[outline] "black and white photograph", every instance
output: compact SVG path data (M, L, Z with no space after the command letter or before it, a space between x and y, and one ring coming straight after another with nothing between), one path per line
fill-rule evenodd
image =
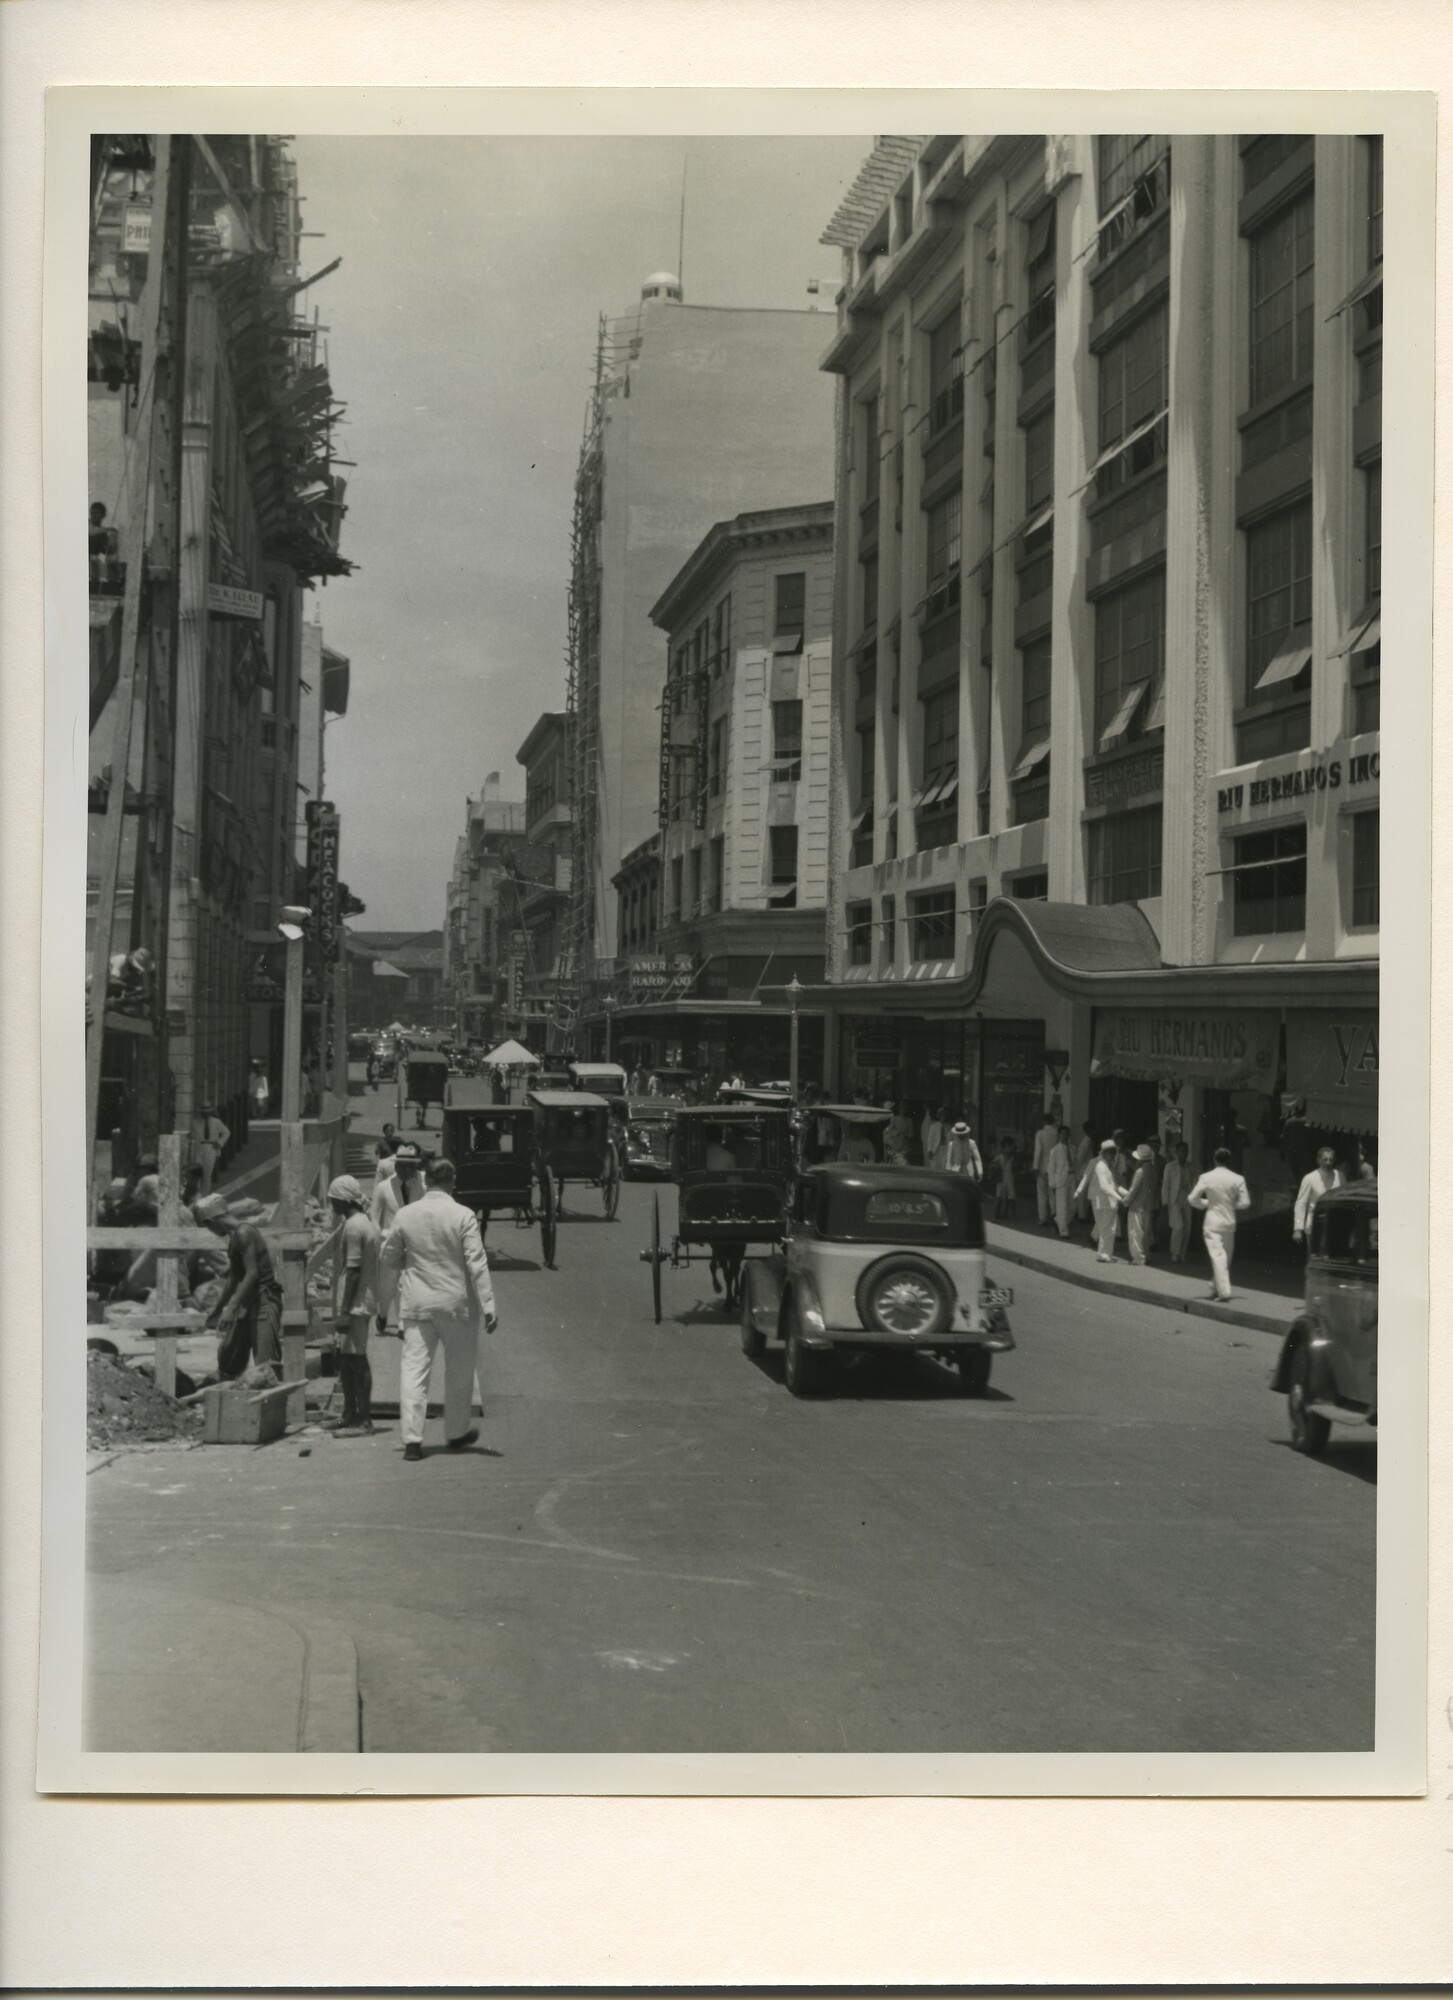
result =
M1245 129L1133 129L928 131L563 130L110 130L92 92L65 186L89 203L50 282L85 335L46 357L68 512L47 525L72 591L86 505L88 673L52 654L51 699L68 706L76 854L53 909L85 993L53 993L73 1050L69 1273L46 1301L46 1348L65 1347L79 1537L75 1769L92 1789L1117 1791L1382 1793L1421 1785L1421 1597L1393 1591L1388 1540L1423 1475L1422 1117L1390 1137L1382 1051L1424 1089L1426 994L1382 1031L1382 888L1427 879L1416 842L1382 855L1381 777L1426 839L1425 763L1398 763L1429 669L1429 400L1384 398L1384 343L1432 229L1387 99L1314 123L1290 95L1255 100ZM1381 1228L1400 1349L1378 1397ZM1385 518L1397 728L1381 737ZM1406 900L1389 904L1389 952L1426 949Z

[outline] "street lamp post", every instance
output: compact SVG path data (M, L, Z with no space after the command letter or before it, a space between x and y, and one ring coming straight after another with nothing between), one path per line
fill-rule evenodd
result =
M613 1011L616 1003L613 995L607 993L602 1000L605 1025L605 1046L604 1059L607 1064L612 1061L612 1029Z
M790 1011L790 1053L789 1062L790 1096L795 1105L798 1094L799 1052L799 1017L798 1013L800 998L804 989L795 972L787 988Z
M301 1114L302 1023L303 1019L305 927L311 917L308 909L289 905L283 909L277 928L286 943L283 1070L280 1113L283 1124L297 1123Z

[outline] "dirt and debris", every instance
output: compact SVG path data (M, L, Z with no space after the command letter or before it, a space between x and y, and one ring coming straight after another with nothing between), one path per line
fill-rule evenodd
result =
M92 1451L112 1451L144 1444L200 1442L203 1422L202 1404L183 1405L163 1392L150 1380L115 1357L92 1350L87 1356L87 1446Z

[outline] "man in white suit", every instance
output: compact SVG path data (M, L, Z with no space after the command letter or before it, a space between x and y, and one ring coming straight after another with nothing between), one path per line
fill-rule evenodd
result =
M462 1450L477 1441L479 1431L469 1425L481 1319L487 1334L496 1330L497 1315L487 1261L476 1215L453 1199L454 1167L448 1159L434 1158L428 1167L423 1198L400 1210L384 1240L380 1256L379 1320L382 1324L397 1290L403 1337L400 1389L401 1432L406 1460L420 1460L429 1380L435 1351L442 1340L445 1353L445 1424L447 1449Z
M1213 1272L1212 1298L1222 1302L1231 1299L1230 1268L1234 1251L1238 1215L1251 1207L1250 1193L1244 1178L1232 1170L1230 1149L1223 1147L1215 1150L1213 1167L1199 1178L1187 1197L1190 1207L1204 1211L1203 1239Z

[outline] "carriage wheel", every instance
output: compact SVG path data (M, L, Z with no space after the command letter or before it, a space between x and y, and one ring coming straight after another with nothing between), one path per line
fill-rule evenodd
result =
M653 1194L650 1256L655 1324L659 1325L661 1321L661 1253L659 1194Z
M557 1230L557 1195L550 1167L546 1166L541 1169L540 1184L540 1218L542 1251L546 1267L553 1269L555 1265Z
M604 1212L607 1220L613 1220L617 1212L620 1194L620 1167L615 1145L608 1146L601 1186Z

